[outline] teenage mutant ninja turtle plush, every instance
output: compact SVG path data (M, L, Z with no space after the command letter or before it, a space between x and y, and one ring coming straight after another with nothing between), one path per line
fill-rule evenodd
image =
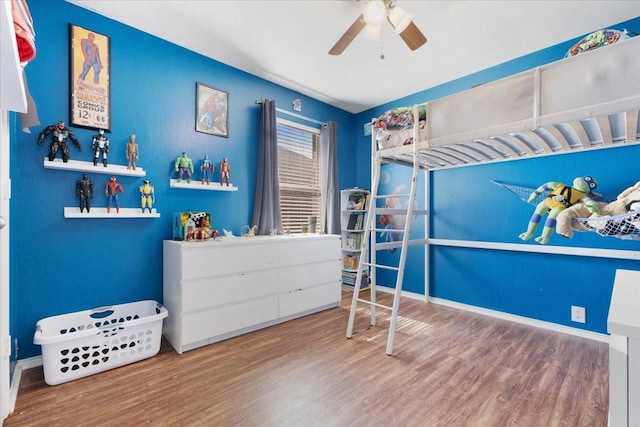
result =
M599 205L592 198L594 194L592 193L597 185L596 181L590 176L584 176L575 178L571 187L561 183L555 182L548 182L542 185L533 192L529 197L528 202L532 201L542 193L546 191L550 191L547 197L538 204L529 222L527 231L520 234L519 238L523 240L527 240L531 238L537 229L543 215L548 213L541 235L534 239L541 244L547 244L556 227L556 218L561 211L581 201L591 214L600 215Z

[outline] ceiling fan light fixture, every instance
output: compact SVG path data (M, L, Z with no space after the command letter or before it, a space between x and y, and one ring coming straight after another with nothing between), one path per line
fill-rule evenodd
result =
M386 6L382 0L374 0L367 3L363 15L365 22L370 25L380 25L384 19L386 15Z
M393 7L389 13L389 20L396 32L398 34L402 33L411 23L413 19L413 14L405 11L399 7Z
M382 25L375 25L367 24L367 25L364 30L363 35L367 39L375 41L379 41L380 39L381 29Z

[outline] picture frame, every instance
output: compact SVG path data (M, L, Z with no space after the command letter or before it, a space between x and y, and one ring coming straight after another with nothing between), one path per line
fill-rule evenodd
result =
M196 86L196 114L195 121L196 131L213 135L225 137L229 137L228 116L229 96L228 92L197 81Z
M99 130L110 132L111 128L110 64L110 37L74 24L69 24L69 76L70 80L69 121L70 126Z

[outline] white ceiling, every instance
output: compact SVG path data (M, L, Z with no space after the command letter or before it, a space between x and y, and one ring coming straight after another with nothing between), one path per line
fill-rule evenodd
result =
M453 0L437 1L397 0L396 5L414 14L414 22L428 39L427 44L411 52L388 24L383 27L382 43L365 38L361 33L341 56L330 56L327 52L364 9L366 0L288 0L284 1L250 0L225 1L217 0L165 0L161 1L127 0L66 0L70 2L201 54L353 113L359 112L467 75L608 26L640 16L640 0L581 1L547 0L487 0L473 1ZM385 60L379 59L383 51Z

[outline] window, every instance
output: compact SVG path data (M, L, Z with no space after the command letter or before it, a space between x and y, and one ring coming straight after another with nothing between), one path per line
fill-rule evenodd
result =
M317 218L317 230L323 230L323 219L321 213L320 148L320 134L319 130L282 119L277 119L278 159L280 198L280 205L284 232L295 233L303 232L303 226L307 226L311 217Z

